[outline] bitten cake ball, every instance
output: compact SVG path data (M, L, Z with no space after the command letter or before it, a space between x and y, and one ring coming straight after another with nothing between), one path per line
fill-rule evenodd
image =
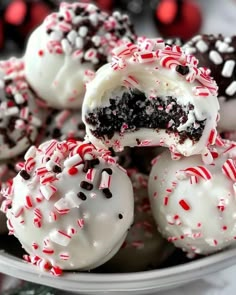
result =
M4 195L5 199L2 207L6 209L7 221L10 234L14 234L19 240L29 256L25 256L26 260L38 266L42 270L49 270L56 275L60 275L63 269L92 269L106 262L117 252L122 244L133 221L133 194L132 185L125 171L115 162L114 158L110 157L108 151L97 150L90 144L73 140L59 142L55 139L42 144L37 148L33 146L26 153L24 166L19 173L13 180L13 185L6 190Z
M14 58L8 59L10 60L0 62L0 160L4 159L11 158L24 152L30 145L36 141L39 129L43 125L45 116L47 110L41 110L38 105L36 96L31 90L25 78L24 65L24 61Z
M83 140L85 136L85 126L83 122L82 121L81 114L80 110L72 110L66 109L61 111L57 110L53 110L51 114L49 115L47 119L42 142L47 140L54 139L61 140L59 141L70 139Z
M117 151L121 150L126 146L148 146L161 145L169 147L173 152L180 153L186 156L201 153L209 143L209 134L215 130L218 111L217 86L214 80L210 77L207 68L197 68L198 60L191 55L184 54L178 45L166 45L162 39L150 39L140 38L137 44L129 43L114 49L112 62L102 67L98 70L94 79L88 84L82 110L82 114L89 140L97 146L104 147L112 147Z
M169 151L165 152L155 160L149 179L148 189L153 214L160 231L170 242L192 255L197 254L209 254L222 249L236 242L236 199L235 195L236 171L236 142L221 142L222 146L212 148L213 163L209 165L204 165L200 156L196 155L188 158L183 158L178 161L172 161Z
M193 54L199 59L199 66L206 66L211 70L211 75L215 80L219 87L220 119L218 123L218 127L220 131L236 131L236 115L235 117L236 102L236 36L229 37L225 37L221 35L198 35L185 44L183 48L185 52Z
M76 3L66 3L62 3L58 12L50 14L41 25L31 35L28 42L25 55L26 71L26 75L29 82L34 91L51 106L58 108L76 108L81 105L85 91L85 83L93 77L93 71L109 61L110 52L120 41L133 41L136 39L133 28L127 15L123 15L116 11L111 15L98 9L94 4Z
M126 239L121 248L115 256L104 265L104 269L110 272L128 272L143 271L157 268L169 255L173 253L174 247L164 239L162 237L157 230L156 225L151 212L147 188L148 176L138 172L136 169L131 169L127 171L133 184L135 205L134 210L134 221L132 226L128 233Z

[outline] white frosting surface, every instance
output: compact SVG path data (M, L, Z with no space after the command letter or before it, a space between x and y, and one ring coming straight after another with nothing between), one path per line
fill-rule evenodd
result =
M99 10L96 5L76 2L71 4L63 2L60 5L59 11L49 15L44 21L31 35L28 42L24 58L26 66L26 76L31 86L40 97L46 101L48 105L59 109L68 108L76 108L81 106L85 91L86 83L95 76L93 71L101 64L104 64L109 60L110 50L116 46L120 39L132 41L136 38L131 28L131 24L128 17L117 12L109 15L105 12Z
M216 94L217 92L217 87L214 81L202 70L196 67L197 62L193 57L183 54L178 46L164 46L163 41L145 39L137 45L131 44L115 49L114 54L113 62L102 67L98 70L94 79L87 85L87 89L82 109L83 120L86 125L86 130L88 137L95 145L103 147L112 147L118 150L122 150L124 146L137 146L137 137L142 145L163 145L169 147L173 145L175 150L186 156L201 153L207 144L210 131L216 127L216 120L219 107ZM197 120L206 120L203 134L198 142L194 142L187 139L184 143L180 143L180 139L178 133L166 133L166 129L156 131L152 129L141 128L136 131L131 130L125 131L115 132L114 136L110 139L106 136L99 138L93 136L94 127L86 121L86 116L100 108L111 105L109 99L119 92L129 91L131 89L137 89L145 93L148 100L154 97L159 97L164 100L169 96L176 98L176 102L184 108L190 104L194 105L194 110L190 110L187 116L187 120L180 124L178 128L178 132L184 131L193 123ZM188 73L184 75L180 74L176 69L177 65L188 67ZM151 58L144 59L141 55L152 55ZM151 46L147 51L146 46ZM99 122L102 127L104 122ZM123 115L118 113L118 117ZM207 93L206 97L203 92Z
M45 29L45 25L43 24L35 30L31 35L28 41L24 59L26 67L25 68L26 76L29 83L39 96L46 101L48 105L59 109L68 107L73 108L81 106L85 90L85 84L86 80L85 71L94 67L90 63L81 64L78 60L74 60L71 56L55 54L50 53L47 49L47 43L49 39ZM38 52L42 49L44 53L43 56L39 56Z
M1 133L0 136L0 160L5 159L9 159L23 153L30 145L36 141L39 129L43 125L47 112L47 110L40 109L36 100L37 99L30 89L25 77L24 62L20 59L12 58L8 60L0 62L0 124Z
M222 249L236 242L236 200L235 195L236 167L235 163L236 155L236 144L233 142L225 142L223 147L212 149L212 154L215 159L211 165L204 165L200 156L194 156L187 158L183 158L177 161L172 161L169 151L165 152L155 159L149 178L148 190L153 214L161 233L176 246L181 248L191 254L209 254Z
M124 170L115 163L114 159L102 151L97 151L92 145L75 141L59 142L53 140L40 145L38 149L32 146L26 155L25 168L14 178L12 187L5 193L6 201L11 200L11 209L6 209L9 229L19 240L30 255L27 260L37 265L43 270L50 270L56 275L63 269L92 269L105 262L118 251L126 236L128 230L133 220L133 194L132 185ZM91 159L97 164L89 164ZM82 181L87 181L84 187Z

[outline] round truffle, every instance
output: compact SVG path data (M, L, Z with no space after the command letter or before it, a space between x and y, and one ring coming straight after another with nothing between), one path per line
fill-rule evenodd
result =
M222 141L221 146L212 148L211 152L214 159L213 163L209 165L205 165L199 155L192 156L187 158L185 157L177 161L172 160L169 151L165 152L155 159L149 178L148 188L150 201L153 214L160 231L166 238L176 246L187 252L191 255L198 254L210 254L225 248L236 243L236 200L235 196L236 166L236 142Z
M211 70L211 75L215 80L219 88L218 93L219 91L220 115L220 120L218 123L218 127L220 131L236 131L236 116L235 116L236 100L236 36L229 37L225 37L221 35L197 35L184 45L183 49L186 53L193 54L199 61L199 65L203 67L207 67Z
M207 68L197 68L198 60L191 55L184 54L178 45L165 45L165 40L140 38L137 44L125 44L113 50L113 58L112 62L102 67L96 72L96 76L88 85L82 109L82 115L88 137L94 145L102 147L112 147L117 151L121 150L126 146L153 146L160 145L169 147L174 152L187 156L201 153L209 143L209 134L215 130L219 106L217 98L217 86L214 80L210 77Z
M157 230L156 225L151 212L147 188L148 176L138 172L136 169L127 170L133 185L135 206L134 207L134 221L121 248L115 256L104 265L104 268L110 272L132 272L143 271L157 268L159 266L164 262L167 257L173 253L174 247L163 238ZM124 218L121 214L119 217Z
M40 127L43 125L47 111L39 108L35 94L31 90L25 78L24 63L21 59L12 58L8 60L0 62L0 160L14 157L26 151L28 147L36 141Z
M9 204L9 209L6 208L7 222L10 234L14 234L19 240L24 248L29 255L24 258L30 262L37 265L42 271L49 270L55 275L60 275L63 269L92 269L106 262L117 252L122 244L133 221L133 194L132 185L125 171L110 156L108 151L97 150L90 144L73 140L59 142L55 139L42 144L37 148L33 145L26 153L24 166L15 178L5 197Z
M127 15L123 15L116 11L111 15L98 9L95 5L83 3L61 3L59 11L49 15L44 21L31 35L28 41L25 56L26 72L26 76L31 86L38 95L48 103L48 105L57 108L76 108L81 106L85 91L85 85L93 76L93 71L109 60L111 49L117 46L121 40L130 42L136 39L133 28Z

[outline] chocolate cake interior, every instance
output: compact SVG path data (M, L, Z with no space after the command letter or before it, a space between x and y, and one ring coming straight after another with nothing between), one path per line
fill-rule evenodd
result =
M171 96L150 98L146 97L145 93L141 92L137 89L127 90L121 89L121 91L115 91L116 95L109 98L109 105L102 107L96 108L87 114L85 119L87 123L93 126L92 134L98 138L102 138L105 136L110 139L113 137L115 132L121 133L137 131L142 128L146 128L155 129L157 133L161 129L165 129L167 133L170 132L177 132L180 138L180 143L182 143L188 138L194 141L194 142L199 141L204 129L206 120L198 121L197 119L192 123L188 125L185 130L178 132L177 128L181 125L187 122L189 112L192 111L195 118L193 104L182 105L178 104L176 98ZM121 93L120 97L117 93Z

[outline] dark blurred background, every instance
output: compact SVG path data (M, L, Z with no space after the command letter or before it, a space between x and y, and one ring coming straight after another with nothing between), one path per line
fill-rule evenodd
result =
M105 10L110 11L118 9L129 14L135 26L138 35L146 35L150 37L162 36L166 38L171 37L181 37L184 41L199 33L221 33L225 35L230 35L234 34L236 23L236 0L177 0L98 0L93 2ZM14 0L10 1L4 0L0 0L0 51L1 57L12 54L19 55L23 53L28 36L33 29L40 24L47 14L54 10L57 10L61 1L55 0ZM80 2L91 2L86 0Z

